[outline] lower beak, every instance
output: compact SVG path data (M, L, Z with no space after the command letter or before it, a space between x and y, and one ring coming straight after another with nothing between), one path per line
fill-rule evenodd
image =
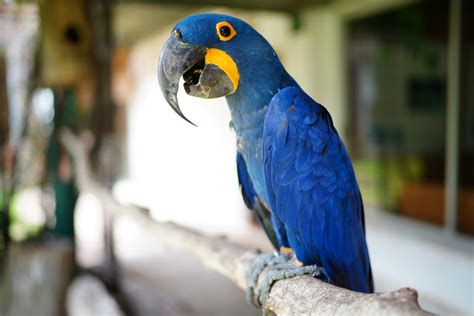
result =
M179 106L177 98L177 94L179 87L179 79L183 77L185 90L190 95L203 98L214 98L228 95L235 91L235 85L223 69L216 65L210 57L215 50L195 45L188 44L181 41L179 32L175 31L165 44L161 52L158 68L158 79L160 87L165 98L169 104L177 114L192 125L196 125L185 117Z

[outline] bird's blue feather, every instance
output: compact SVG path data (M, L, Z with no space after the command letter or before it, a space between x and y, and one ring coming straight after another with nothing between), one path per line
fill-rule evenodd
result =
M332 123L330 116L324 107L314 101L298 87L288 87L281 91L272 99L265 118L263 140L263 151L265 180L272 212L284 225L290 245L295 251L298 259L306 264L322 264L331 280L337 285L363 292L372 292L373 288L370 264L365 237L362 203L359 190L348 154Z

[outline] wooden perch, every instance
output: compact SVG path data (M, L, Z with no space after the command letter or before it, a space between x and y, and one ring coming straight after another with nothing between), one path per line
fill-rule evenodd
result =
M151 219L141 211L136 208L119 204L106 189L93 179L88 163L86 146L81 140L70 132L65 130L61 134L61 141L75 161L75 168L77 184L81 192L88 192L97 196L106 207L141 221L144 227L151 229L154 233L159 234L162 242L173 248L179 249L196 257L207 267L218 272L232 280L238 286L244 290L247 286L246 276L258 252L237 245L222 238L210 237L191 229L169 222L158 222ZM271 289L269 298L265 306L265 310L278 315L424 315L431 314L419 307L416 290L409 288L404 288L393 292L370 294L358 293L331 285L309 276L301 276L275 282Z

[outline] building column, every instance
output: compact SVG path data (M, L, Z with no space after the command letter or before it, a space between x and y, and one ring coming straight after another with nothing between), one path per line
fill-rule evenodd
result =
M305 91L316 101L327 107L333 119L334 124L340 135L344 140L346 135L347 107L346 103L347 95L346 79L347 65L346 38L346 28L344 18L333 10L317 8L306 11L302 16L302 27L295 35L295 45L292 52L292 58L286 61L289 70Z
M459 194L459 134L460 112L460 62L461 38L462 0L450 0L449 18L448 53L447 89L446 137L445 154L446 157L445 174L445 229L449 232L455 232L457 227L458 204Z

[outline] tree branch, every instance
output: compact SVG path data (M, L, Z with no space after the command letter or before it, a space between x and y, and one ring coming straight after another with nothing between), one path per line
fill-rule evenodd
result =
M238 286L244 290L247 286L246 277L258 252L253 250L242 247L223 238L210 237L191 229L169 222L158 222L151 219L143 212L136 207L120 205L105 188L95 181L91 174L87 157L87 148L81 140L65 129L61 134L61 140L66 149L74 159L77 184L81 192L88 192L98 197L106 208L110 208L115 212L130 216L139 221L147 228L160 236L161 241L169 246L186 252L196 257L207 267L218 272L232 280ZM372 294L358 293L331 285L309 276L301 276L275 282L271 290L270 295L264 310L279 315L357 315L361 314L390 315L430 315L430 313L420 308L417 301L418 296L416 290L409 288L405 288L392 292Z

